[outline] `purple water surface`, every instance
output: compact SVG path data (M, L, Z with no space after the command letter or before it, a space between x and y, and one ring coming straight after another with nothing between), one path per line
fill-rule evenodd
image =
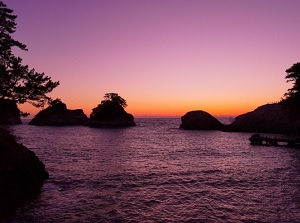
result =
M12 126L12 131L24 145L32 149L44 163L50 175L50 179L46 181L38 198L20 208L9 218L6 222L55 222L180 222L300 222L300 150L283 146L277 147L250 146L248 139L251 133L229 133L217 131L187 131L179 129L180 119L136 119L137 127L117 129L98 129L81 126L65 127L40 127L25 125Z

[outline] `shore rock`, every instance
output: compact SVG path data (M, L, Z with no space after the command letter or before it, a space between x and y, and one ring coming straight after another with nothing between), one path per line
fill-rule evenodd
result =
M208 113L204 111L200 110L196 110L198 111L192 111L188 112L183 116L181 118L182 123L179 127L187 130L222 130L224 126L223 125L222 123L218 121L218 120Z
M134 121L134 116L126 112L122 106L117 103L109 101L106 102L106 103L97 108L93 109L93 113L91 115L89 120L86 124L89 126L94 127L105 128L126 127L135 126L136 124Z
M82 109L71 110L67 109L66 104L65 104L61 102L58 102L41 111L29 122L29 125L46 126L50 125L53 126L57 126L76 125L84 125L88 120L87 116L84 113Z
M257 132L280 133L286 133L288 134L300 132L300 116L297 111L293 111L282 105L278 103L270 104L263 105L251 112L246 113L236 117L235 121L233 123L226 127L226 131L249 132Z
M18 124L22 124L22 122L20 116L21 113L19 109L18 108L16 103L10 100L6 99L0 99L0 124L11 125Z
M42 186L45 180L49 178L48 172L45 169L44 165L35 154L24 146L16 142L15 137L11 135L8 131L0 128L0 216L6 213L4 212L19 205L33 197L38 193Z

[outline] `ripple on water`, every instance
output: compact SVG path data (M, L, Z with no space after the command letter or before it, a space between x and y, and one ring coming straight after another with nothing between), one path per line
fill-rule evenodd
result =
M45 164L50 174L50 179L45 183L40 195L37 199L16 211L8 222L157 222L300 222L300 188L300 150L283 147L270 147L250 146L248 142L249 134L243 133L227 133L215 131L185 131L178 129L180 119L138 119L137 127L121 129L98 129L83 127L40 127L23 125L12 127L15 134L19 136L23 144L33 149Z

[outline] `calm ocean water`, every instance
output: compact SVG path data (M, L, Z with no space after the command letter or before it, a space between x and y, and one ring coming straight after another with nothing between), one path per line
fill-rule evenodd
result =
M300 149L284 147L274 147L250 146L248 139L251 133L228 133L217 131L187 131L179 129L180 119L136 119L137 127L118 129L98 129L81 126L69 127L40 127L25 125L14 126L10 128L23 144L34 151L44 163L50 175L50 179L46 181L39 196L30 203L18 209L6 222L45 222L49 223L80 222L205 222L300 222Z

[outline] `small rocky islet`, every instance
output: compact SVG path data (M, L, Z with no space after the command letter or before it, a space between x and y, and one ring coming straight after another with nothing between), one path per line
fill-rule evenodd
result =
M90 118L86 123L86 125L92 127L107 128L126 127L135 126L136 124L134 121L134 116L126 112L122 106L120 104L113 101L108 101L104 103L93 109L93 111L90 116Z
M52 102L47 108L39 112L29 123L29 125L35 125L40 126L44 125L55 126L80 125L84 125L92 127L105 128L128 127L136 125L134 121L134 116L130 114L125 111L124 107L127 106L126 101L115 93L108 93L98 106L94 108L89 118L85 115L82 109L69 110L66 105L61 100L57 99Z
M192 111L188 112L183 116L181 118L182 124L181 122L180 128L187 130L222 130L224 127L224 125L210 114L204 111L200 110L195 110L197 111Z
M88 118L84 113L82 109L68 110L66 104L61 101L57 99L50 104L50 106L43 110L38 113L29 123L29 125L46 126L48 125L53 126L59 126L78 125L82 125L86 123L88 119Z

